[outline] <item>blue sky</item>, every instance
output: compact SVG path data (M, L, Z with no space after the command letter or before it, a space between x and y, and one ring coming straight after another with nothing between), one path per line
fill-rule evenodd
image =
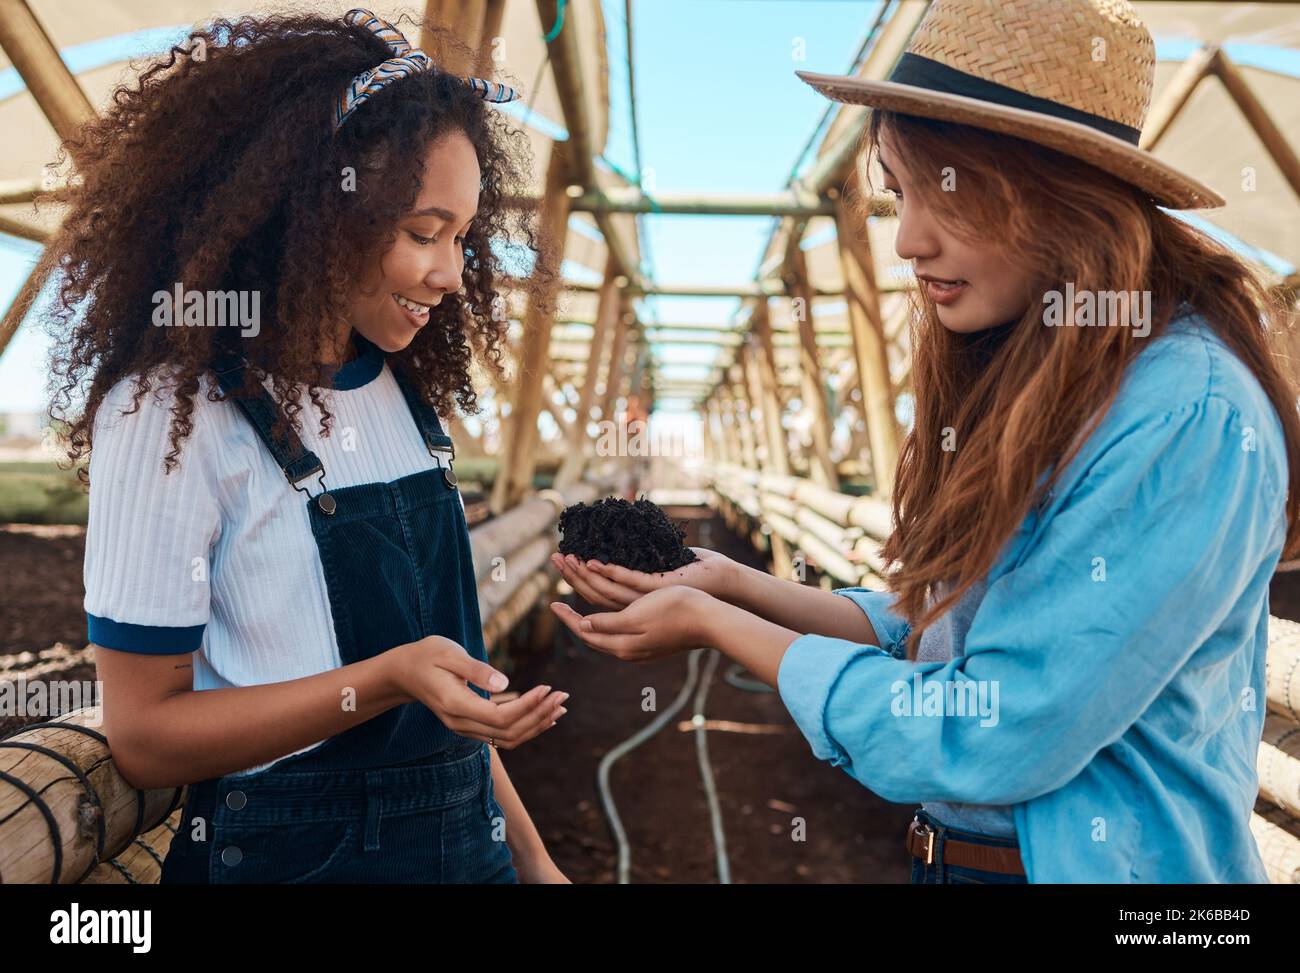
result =
M797 69L845 71L878 5L873 0L639 0L634 5L634 45L642 160L660 190L773 191L784 186L796 156L820 118L826 102L792 74ZM751 281L770 221L765 218L659 217L644 220L657 278L673 282ZM44 362L49 342L34 329L23 327L0 359L0 412L44 409ZM606 152L611 162L627 173L634 170L627 110L622 1L605 3L611 50L611 133ZM161 50L185 32L180 28L64 50L64 57L75 72L127 52ZM660 299L651 311L662 321L725 321L736 306L735 300ZM8 305L35 258L36 246L0 235L0 303ZM0 72L0 95L12 93L21 82L13 72ZM807 62L794 61L796 38L801 38Z
M784 188L798 155L821 118L828 102L794 76L794 70L845 73L879 7L877 0L635 0L634 8L634 52L642 164L654 189L666 191L769 192ZM656 279L670 284L751 281L772 220L764 217L647 216L641 222ZM46 338L24 326L0 359L0 412L44 409ZM606 158L625 173L636 169L630 142L622 0L603 0L609 37L611 123ZM132 55L163 50L186 31L180 26L68 48L62 54L74 72ZM649 317L663 322L726 323L738 305L734 299L656 298L646 303ZM0 235L0 304L8 305L36 255L35 245ZM1296 73L1296 52L1228 45L1228 52L1238 61ZM1156 38L1160 57L1183 57L1191 50L1190 42ZM13 70L0 72L0 98L19 90L22 83ZM673 358L699 360L704 349L678 347Z

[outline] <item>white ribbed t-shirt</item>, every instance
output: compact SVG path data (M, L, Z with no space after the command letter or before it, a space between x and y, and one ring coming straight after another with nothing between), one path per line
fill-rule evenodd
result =
M192 434L183 441L178 469L164 475L174 396L172 390L146 392L136 413L119 414L131 407L134 383L129 377L116 384L105 397L95 419L84 568L89 641L115 650L159 654L194 652L193 689L200 690L267 684L318 674L341 665L324 576L303 493L294 489L235 403L208 401L206 380L194 401ZM321 459L328 489L395 479L446 464L443 455L430 456L394 376L377 348L371 347L337 372L323 398L333 418L329 437L319 436L319 413L303 395L301 442ZM318 492L318 476L300 484ZM245 770L251 773L273 765L273 761Z

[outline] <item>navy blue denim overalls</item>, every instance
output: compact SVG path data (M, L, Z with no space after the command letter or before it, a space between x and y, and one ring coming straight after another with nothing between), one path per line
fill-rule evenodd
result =
M518 880L504 836L504 814L493 795L488 744L454 734L423 703L411 702L391 709L265 771L206 780L189 786L181 824L162 867L161 883L302 883L313 882L418 883L512 883ZM278 407L264 389L256 399L231 398L252 424L293 487L304 494L323 569L343 666L433 634L451 638L477 659L486 660L467 525L451 464L395 479L329 490L321 463L291 430L286 440L274 441L271 431ZM455 451L435 414L399 376L397 380L430 454ZM242 362L225 358L216 372L226 395L242 386ZM195 841L196 818L207 833ZM302 481L318 482L314 493L299 485ZM360 338L357 343L374 354L379 350Z

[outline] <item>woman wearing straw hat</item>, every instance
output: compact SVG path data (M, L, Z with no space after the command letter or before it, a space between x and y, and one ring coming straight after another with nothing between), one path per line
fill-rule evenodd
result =
M1268 331L1282 326L1263 286L1239 259L1163 209L1222 206L1215 192L1136 147L1154 80L1154 44L1128 4L1114 0L936 0L888 81L798 73L833 100L874 107L858 172L875 151L898 210L897 250L922 280L911 337L917 415L898 465L893 531L882 552L892 569L886 592L853 586L830 593L768 576L713 554L671 575L647 575L593 562L562 567L579 594L608 611L584 618L558 602L554 610L581 639L618 657L637 659L712 644L777 689L815 753L889 800L921 803L907 837L915 882L1266 882L1250 828L1263 717L1269 580L1281 556L1297 552L1300 443L1295 387L1271 354Z

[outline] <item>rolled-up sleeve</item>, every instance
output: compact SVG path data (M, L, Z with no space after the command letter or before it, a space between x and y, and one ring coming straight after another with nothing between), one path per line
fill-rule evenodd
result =
M941 800L994 804L1015 804L1061 787L1081 771L1100 749L1120 739L1224 619L1244 592L1257 589L1279 559L1285 534L1285 455L1276 416L1248 416L1220 396L1209 394L1188 405L1135 422L1088 455L1085 470L1019 563L991 582L967 633L964 653L946 662L912 663L882 648L808 634L791 643L778 669L778 691L815 753L892 802ZM881 642L900 634L877 597L863 597L864 611L878 610ZM980 701L959 716L949 700Z
M896 593L859 587L834 589L833 593L849 598L863 611L877 636L879 646L896 658L903 658L906 654L906 641L912 629L906 618L897 613L893 607Z

